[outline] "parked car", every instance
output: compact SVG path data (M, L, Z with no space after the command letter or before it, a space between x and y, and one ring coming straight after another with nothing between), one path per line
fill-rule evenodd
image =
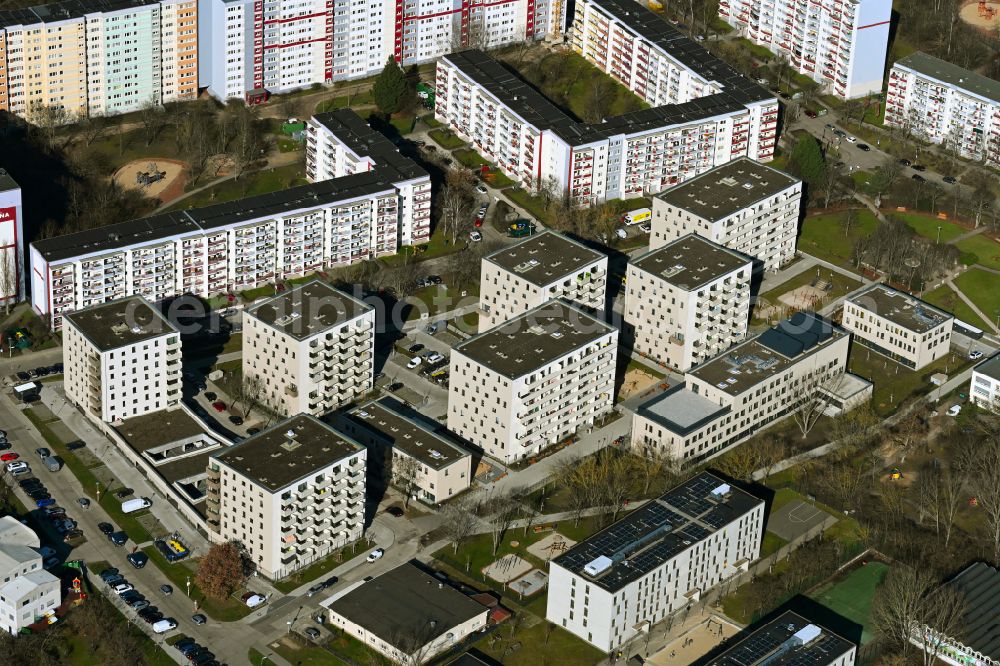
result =
M207 617L203 614L198 613L191 616L191 620L197 625L204 625L207 621Z
M216 401L218 397L216 393L212 392L208 391L210 392L205 392L204 396L207 401L212 402Z
M27 491L27 494L31 499L36 501L46 499L48 499L52 496L43 488L38 488Z
M19 476L31 473L30 467L25 462L11 462L13 463L8 463L6 467L8 472L15 476Z
M84 537L84 533L79 529L73 529L66 533L63 537L63 542L72 545L76 542L80 540Z
M86 447L86 443L80 440L76 440L67 444L67 449L73 451L82 448Z
M387 513L394 517L401 517L406 514L403 509L397 506L391 506L386 509L386 513Z
M437 352L430 352L426 357L427 363L437 363L445 358L443 355Z
M0 450L6 450L10 449L12 445L8 442L8 441L4 440L0 442Z
M479 231L475 231L475 230L470 232L469 237L470 242L482 242L482 235Z
M484 195L488 194L488 189L482 184L477 184L475 188L476 192L482 195Z
M952 417L956 417L960 414L962 407L961 405L957 404L950 407L947 411L947 415Z
M308 589L307 594L308 597L311 597L326 588L321 581L320 583L315 584Z
M0 455L0 461L12 461L16 460L20 457L18 453L14 452L11 452Z
M474 222L474 227L478 229L482 227L485 220L481 219L476 219Z
M165 584L160 586L160 590L164 595L169 596L172 594L172 586L168 584Z
M133 590L134 588L132 585L124 582L118 584L113 587L113 591L120 596L122 594L129 591Z
M135 490L126 487L120 490L115 493L115 497L119 499L123 499L133 494Z
M15 373L19 381L24 382L30 381L32 377L30 373L23 371Z
M423 344L417 343L408 348L408 351L413 354L419 353L421 351L425 348Z
M154 623L152 627L155 633L165 633L174 629L177 627L177 622L171 618L165 618L167 619L162 619Z
M107 536L111 535L112 533L116 531L114 526L112 524L105 522L98 523L98 528L101 532L103 534Z
M318 640L321 634L316 628L312 627L307 627L304 631L305 635L312 640Z
M149 624L151 624L163 618L163 614L159 610L152 606L149 606L137 613L139 617Z
M244 424L244 419L239 416L233 415L229 417L229 421L236 426L240 426Z
M212 406L215 411L220 413L226 411L226 405L222 400L216 401L212 403Z
M131 605L134 610L138 612L143 610L147 608L151 605L149 601L145 599L140 599L135 602Z
M384 554L384 548L377 548L369 553L365 560L369 563L373 563L380 559Z
M50 569L60 564L59 558L55 556L44 558L43 564L43 568Z
M89 509L90 505L90 501L88 498L84 498L80 497L82 498L78 498L77 502L81 507L85 509Z
M40 447L35 450L36 455L41 459L43 459L51 455L50 449L44 447Z
M100 578L105 581L109 578L119 575L119 569L112 567L100 571L99 576Z
M915 181L920 182L925 182L925 178L919 174L914 174L910 177Z
M948 184L953 184L957 183L957 179L951 176L946 176L942 178L943 182L947 183Z
M400 382L395 382L386 386L386 390L390 392L394 392L399 390L403 388L404 384Z
M871 151L871 147L866 144L862 143L858 143L860 144L857 144L857 148L865 152L867 152Z
M848 135L844 136L848 142L851 143L856 143L857 141L856 137Z
M408 369L412 369L416 368L421 364L422 360L420 357L415 356L408 362L406 366ZM10 471L10 465L8 465L8 471ZM15 464L24 464L22 463L12 463Z
M651 226L648 224L642 224L638 227L642 232L647 234L651 233Z
M902 158L897 162L901 165L907 167L912 165L912 163L909 159Z
M977 360L983 357L983 352L977 350L973 350L969 352L968 357L971 360Z
M56 504L56 500L50 497L40 499L36 500L36 504L37 508L42 508Z
M265 603L266 599L264 596L254 593L249 593L249 592L243 595L242 600L248 607L253 608Z
M256 427L252 427L247 429L247 435L251 435L250 436L258 434L261 432L261 429Z
M123 546L128 540L127 534L123 531L118 531L108 535L109 540L116 546Z
M615 233L619 238L624 239L627 237L627 233L625 229L621 228L615 230Z
M145 567L148 562L149 557L141 551L138 551L131 553L126 557L132 566L138 569Z
M121 509L123 513L131 513L151 507L151 501L147 498L143 497L126 501L121 504Z
M331 587L339 581L339 578L336 576L332 576L322 582L324 588L327 588Z
M919 164L912 164L911 167L913 169L921 172L926 171L926 166Z

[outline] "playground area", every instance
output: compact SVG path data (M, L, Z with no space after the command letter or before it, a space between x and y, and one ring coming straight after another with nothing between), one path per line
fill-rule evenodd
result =
M665 645L663 649L649 657L644 663L656 666L680 666L694 663L711 651L723 641L739 633L740 627L727 619L713 614L705 618L698 616L699 621L692 627L683 632L670 642Z
M544 561L548 561L560 555L576 544L576 541L568 538L557 532L553 532L534 544L530 545L527 549L530 554Z
M815 600L847 619L864 627L860 643L867 644L873 637L870 627L870 619L872 604L877 588L885 577L889 568L887 564L877 561L862 561L858 566L831 582L824 585L810 595Z
M634 395L641 394L661 380L646 372L640 369L632 368L625 373L619 395L619 399L622 400Z
M1000 2L987 2L983 0L974 0L963 5L959 11L959 15L962 20L970 25L983 30L991 31L996 29L1000 24Z
M184 162L160 158L147 158L127 163L116 172L113 179L117 184L126 189L139 190L148 198L157 199L164 203L171 201L183 194L185 178L184 174L187 166Z
M798 500L794 500L777 509L773 510L768 520L766 529L787 542L791 542L807 533L814 528L826 521L832 524L838 520L825 511L811 504Z
M533 567L529 562L518 556L513 554L508 554L499 558L483 569L483 573L488 577L498 582L506 584L517 579L531 571Z
M522 598L533 595L543 590L547 586L548 578L547 574L537 569L533 569L526 574L510 583L509 588L513 591L518 593Z

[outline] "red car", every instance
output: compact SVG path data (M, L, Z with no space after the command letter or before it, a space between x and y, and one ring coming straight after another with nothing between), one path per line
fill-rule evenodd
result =
M0 461L4 461L4 462L17 460L19 458L19 454L12 452L1 455L0 457Z
M217 401L212 403L212 407L218 412L224 412L226 409L226 404L222 401Z
M483 225L483 220L481 219L477 219L474 223L475 228L481 228Z

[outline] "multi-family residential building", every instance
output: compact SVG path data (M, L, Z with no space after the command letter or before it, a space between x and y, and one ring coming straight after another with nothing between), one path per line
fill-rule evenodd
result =
M376 482L383 486L390 483L414 498L430 504L441 503L470 487L473 472L471 454L447 438L440 430L440 426L393 398L386 396L366 403L343 415L336 427L368 448L369 486Z
M0 590L0 629L14 635L43 618L44 613L54 613L61 602L61 580L43 568L43 559L40 553L40 539L32 529L13 516L0 516Z
M949 353L954 320L953 316L911 295L881 284L875 284L845 300L842 321L843 328L852 332L855 341L912 369L920 369Z
M426 235L430 194L430 176L414 162L397 154L395 160L383 161L371 170L203 208L168 213L38 241L30 245L33 308L39 315L50 316L53 329L61 328L64 313L137 293L152 302L187 293L207 298L270 284L281 279L308 274L330 266L347 264L396 252L399 244L418 242Z
M211 94L221 100L240 98L252 103L266 100L268 95L325 83L377 75L390 58L404 66L430 61L459 47L493 48L510 43L535 40L560 31L565 19L566 3L561 0L501 0L497 2L454 0L415 0L406 3L383 0L281 0L263 5L247 0L200 0L203 30L207 38L202 40L201 81Z
M1000 412L1000 355L995 355L974 367L970 384L969 396L972 402L984 409Z
M975 562L945 583L943 588L958 595L961 601L961 616L955 624L947 626L915 626L909 641L938 660L952 666L997 666L1000 662L1000 634L997 630L997 619L1000 612L1000 570L984 562Z
M258 382L261 403L284 417L304 413L320 416L371 391L374 375L375 309L317 279L286 291L246 310L243 317L242 379Z
M196 98L198 91L198 19L197 0L67 0L23 9L0 11L0 109L31 119L40 118L46 107L65 111L68 120L89 116L107 116L139 110L145 106Z
M491 328L551 300L563 298L589 311L603 311L605 307L607 283L607 255L589 248L557 232L546 230L514 245L496 251L483 259L481 266L479 326L481 331Z
M461 591L442 581L417 564L407 562L373 578L369 577L342 590L323 603L329 613L330 624L361 643L388 657L392 664L426 664L440 653L461 643L468 637L487 628L489 609Z
M685 370L728 349L746 337L750 311L750 280L752 273L752 259L694 234L690 234L629 261L627 272L624 316L634 351L680 371Z
M685 373L684 382L671 387L638 408L633 417L632 446L638 453L654 453L672 460L678 466L689 466L718 455L771 424L790 415L805 404L816 404L825 409L841 396L840 384L846 372L850 335L812 313L799 312L770 329L697 366Z
M692 232L756 259L767 270L773 271L794 258L802 191L802 182L778 170L741 157L662 192L653 198L650 247L654 249Z
M576 3L573 44L580 53L657 106L585 124L567 115L538 91L484 53L472 50L449 54L437 62L435 116L473 144L476 149L526 188L562 194L581 204L654 193L742 155L765 162L773 157L778 109L774 95L743 76L643 6L627 0L581 0ZM653 52L662 63L661 82L647 85L639 80ZM635 50L635 64L619 64L624 40ZM625 68L637 72L634 80L624 74ZM615 38L608 37L613 27Z
M5 170L0 169L0 302L10 304L20 301L26 296L25 282L24 238L21 188Z
M340 110L315 115L307 122L306 175L311 182L339 178L388 166L409 174L412 162L400 154L395 146L382 134L374 130L351 109ZM422 175L399 180L394 183L399 193L398 223L391 222L368 225L353 223L349 231L346 227L341 230L343 235L350 235L352 251L342 250L341 263L355 259L359 249L374 248L376 255L396 252L399 245L413 245L425 242L430 238L431 181L428 176Z
M607 653L649 629L672 613L698 601L710 588L748 569L750 563L759 556L764 529L765 501L734 487L709 472L701 472L550 561L547 619Z
M618 331L602 321L563 301L551 301L456 345L452 348L447 422L449 429L504 463L510 463L531 455L574 434L580 427L593 425L596 419L612 411Z
M767 665L785 666L855 666L858 645L841 637L827 628L811 622L793 611L787 611L774 619L754 628L752 632L734 643L723 652L706 662L704 666L733 666L737 664L758 664L765 655Z
M212 455L208 464L206 518L210 538L217 542L237 541L241 544L260 573L270 579L279 579L360 538L364 529L366 448L311 416L299 414Z
M142 297L132 296L77 311L67 316L63 339L65 375L64 385L67 398L91 418L103 422L113 422L176 406L181 398L181 339L176 328Z
M965 158L984 162L995 167L1000 166L1000 82L921 52L916 52L896 62L890 71L887 85L885 109L885 124L905 129L925 141L941 144Z
M892 12L892 0L719 0L719 16L753 42L784 58L795 71L825 85L829 93L846 99L881 93Z

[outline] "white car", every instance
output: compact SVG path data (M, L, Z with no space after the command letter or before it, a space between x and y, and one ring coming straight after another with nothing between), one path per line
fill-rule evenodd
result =
M947 415L953 417L958 416L962 409L961 405L957 404L950 407L947 411Z
M251 594L244 599L244 603L250 608L254 608L264 603L266 600L264 596L257 594Z
M971 360L977 360L983 357L983 352L978 350L974 350L969 352L968 358Z
M443 355L437 352L431 352L426 358L428 363L436 363L444 359Z
M28 470L28 464L22 461L15 461L13 462L9 462L4 468L9 472L15 474Z
M413 369L419 366L422 362L422 358L414 356L407 364L406 367L409 369Z
M482 195L484 195L488 194L488 189L482 184L478 184L475 188L476 192Z
M625 229L621 228L620 228L615 231L615 233L619 238L624 239L627 237L627 233Z
M380 559L384 554L384 548L377 548L370 553L369 553L366 559L367 563L372 563Z
M482 239L482 234L478 231L471 231L469 237L471 242L480 242Z
M168 618L157 621L152 626L155 633L164 633L172 630L176 628L177 624L175 620Z
M853 136L849 135L845 137L848 142L853 144L857 142L857 138Z
M643 224L639 226L640 230L648 235L651 231L651 226L648 224Z
M125 593L134 589L133 585L126 583L122 583L115 586L113 590L116 594L121 595Z

